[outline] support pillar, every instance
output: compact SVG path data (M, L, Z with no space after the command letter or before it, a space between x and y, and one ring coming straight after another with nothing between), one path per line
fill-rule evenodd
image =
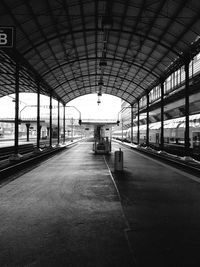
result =
M161 152L164 148L164 83L162 80L161 85L161 131L160 135L161 133L160 138L160 146Z
M40 135L41 131L40 120L40 85L38 82L37 95L37 149L41 148L40 147Z
M18 153L19 147L19 64L20 63L16 62L15 79L15 136L14 147L15 155L19 154Z
M14 154L10 156L9 160L12 161L16 161L20 160L21 157L22 159L22 155L19 154L19 72L20 68L18 60L16 63L15 76L15 131L14 148Z
M131 143L133 143L133 105L131 105Z
M63 143L65 143L65 130L66 132L65 125L65 103L63 106Z
M140 113L139 115L140 111L139 99L138 102L138 115L137 113L138 116L137 122L138 121L137 127L138 125L137 134L137 142L139 146L140 143L140 122L139 124L140 118Z
M149 96L148 92L146 96L147 98L147 123L146 126L147 124L146 133L146 146L149 146Z
M121 127L122 133L121 131L122 135L122 143L124 138L123 135L124 135L123 132L123 120L121 116L121 125L122 129Z
M189 156L190 154L190 148L189 131L189 60L186 60L185 67L185 156Z
M27 135L27 142L29 142L29 131L31 123L30 125L30 123L26 123Z
M47 127L47 136L50 137L50 127Z
M57 125L58 129L57 130L57 140L59 146L60 140L60 103L58 100L58 112Z
M50 104L49 108L50 114L50 120L49 124L50 122L49 129L49 139L50 137L49 142L49 146L52 147L52 94L50 94Z

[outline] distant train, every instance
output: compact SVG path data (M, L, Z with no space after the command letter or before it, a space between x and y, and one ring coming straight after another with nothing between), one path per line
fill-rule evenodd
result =
M167 146L175 146L179 147L184 146L185 139L184 134L185 136L185 117L179 117L181 118L172 119L164 121L164 144ZM189 125L190 127L189 132L190 148L200 153L200 114L199 114L189 116ZM161 122L158 122L149 124L149 144L155 147L159 147L161 134L160 131L161 126ZM128 130L123 130L123 138L122 135L122 130L113 131L112 136L113 138L127 142L131 142L131 128L126 129ZM139 129L140 133L140 144L146 144L146 125L141 125ZM137 126L133 126L133 142L137 144Z

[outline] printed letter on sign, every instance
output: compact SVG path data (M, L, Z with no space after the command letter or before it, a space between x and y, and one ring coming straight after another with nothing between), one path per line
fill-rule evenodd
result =
M0 45L6 45L7 43L7 35L4 33L0 33Z

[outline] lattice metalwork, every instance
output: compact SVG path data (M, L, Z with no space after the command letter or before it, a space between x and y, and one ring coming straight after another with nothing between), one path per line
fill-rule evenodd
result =
M194 56L199 50L198 40L200 33L200 2L196 0L191 1L171 0L131 0L127 1L119 0L112 1L104 0L28 0L0 0L0 25L15 26L16 30L16 51L0 51L0 96L13 93L15 88L15 60L19 60L21 65L20 74L20 91L36 91L38 82L41 84L42 93L49 94L51 90L54 97L65 103L79 96L92 93L105 93L120 97L132 104L152 88L159 83L160 78L166 77L175 69L180 67L183 63L185 55Z

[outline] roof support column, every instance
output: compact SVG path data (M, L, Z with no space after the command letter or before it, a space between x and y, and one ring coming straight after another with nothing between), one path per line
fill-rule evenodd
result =
M63 106L63 143L65 143L65 129L66 131L65 126L65 103Z
M189 132L189 62L191 62L187 59L185 63L185 156L189 156L190 154L190 149Z
M122 143L124 138L123 129L123 118L121 116L121 131L122 141Z
M27 142L29 142L29 132L31 124L30 123L26 123L27 137Z
M60 142L60 103L58 100L58 112L57 125L58 129L57 130L57 136L58 134L57 138L58 146Z
M131 106L131 143L133 143L133 103Z
M40 147L40 133L41 129L40 124L40 85L38 81L37 88L37 149L41 148Z
M147 117L147 123L146 126L147 124L146 133L146 146L149 146L149 95L148 92L146 96L147 102L147 115L146 113Z
M19 67L20 69L18 60L16 63L15 78L15 134L14 151L15 155L18 155L19 149L19 118Z
M49 113L50 113L49 116L50 116L49 119L49 145L51 148L52 144L52 93L50 93L50 98Z
M140 102L138 99L138 112L137 116L138 114L137 125L138 126L137 133L137 142L139 146L140 143L140 122L139 124L140 116Z
M161 152L164 148L164 81L161 81L161 125L160 140L160 146Z

